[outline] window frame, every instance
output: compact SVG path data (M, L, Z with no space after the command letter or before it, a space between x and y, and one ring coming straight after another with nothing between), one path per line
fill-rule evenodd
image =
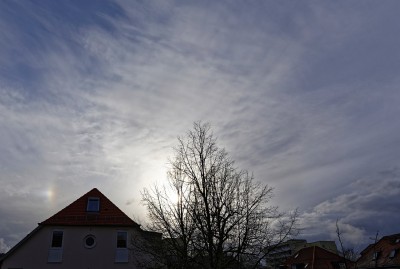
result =
M372 260L374 261L379 259L382 253L381 251L377 251L373 252L373 255Z
M52 231L51 236L50 246L49 248L47 262L50 263L62 263L63 257L64 237L64 231L62 230L56 229ZM57 240L54 239L57 235L61 234L61 240ZM61 244L57 244L59 243L59 241L61 242Z
M128 232L126 231L119 230L121 231L117 231L116 246L117 249L126 249L128 246ZM119 236L120 234L124 234L125 236L125 242L124 247L119 246Z
M390 252L388 257L391 259L395 258L396 254L397 256L398 250L399 249L392 249Z
M89 234L85 236L83 240L84 246L85 248L90 249L94 248L95 247L97 243L96 241L96 237L92 234ZM90 237L91 238L93 239L93 243L92 245L88 245L87 242L87 241Z
M115 259L115 263L128 263L129 261L129 256L128 241L129 235L128 231L124 230L117 230L116 232ZM123 234L124 239L125 243L124 246L121 246L120 243L121 240L118 238Z
M86 211L89 212L95 213L100 211L100 198L98 197L88 197L87 204L87 206ZM97 202L97 204L93 204L96 202Z
M62 230L53 230L52 232L52 236L51 241L50 248L58 248L56 249L60 248L63 248L64 235L64 231ZM54 246L54 243L57 243L57 241L55 241L55 235L57 234L61 234L61 242L60 246Z

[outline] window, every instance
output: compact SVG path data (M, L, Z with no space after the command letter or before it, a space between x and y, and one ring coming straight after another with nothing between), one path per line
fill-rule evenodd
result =
M85 248L91 248L95 247L96 243L95 236L93 235L87 235L84 239L84 244Z
M87 207L87 211L90 212L99 212L100 205L100 201L98 197L89 197L88 200Z
M397 253L397 250L395 249L391 251L389 255L389 259L390 257L391 259L395 257Z
M53 231L52 235L51 246L49 250L48 257L48 262L51 263L58 263L62 262L62 256L63 236L63 231Z
M375 252L374 251L372 260L376 260L379 259L381 252Z
M121 231L117 233L117 248L127 248L127 232L122 231L121 233Z
M51 246L53 248L60 248L62 247L63 235L63 231L53 231L52 241Z
M115 261L117 263L124 263L128 262L129 258L129 252L127 246L127 235L128 235L126 231L118 231L117 234L117 239Z

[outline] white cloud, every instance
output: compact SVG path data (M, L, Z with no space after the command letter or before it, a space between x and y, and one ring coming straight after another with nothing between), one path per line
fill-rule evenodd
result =
M0 238L0 253L5 253L11 248L4 242L6 241L2 238Z

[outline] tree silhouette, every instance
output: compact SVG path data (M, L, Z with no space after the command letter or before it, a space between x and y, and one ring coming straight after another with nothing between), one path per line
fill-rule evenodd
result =
M266 251L269 246L283 242L297 231L295 226L297 218L297 211L290 213L279 212L277 207L270 205L272 187L255 182L253 176L245 170L238 170L235 166L234 162L223 148L218 147L209 124L196 122L193 129L188 132L185 137L178 137L178 145L174 149L174 157L169 161L170 167L168 174L168 184L161 186L156 185L149 189L144 189L142 194L144 202L147 208L152 230L162 233L164 237L163 250L159 252L164 262L174 268L208 268L212 269L229 268L255 268L266 255Z

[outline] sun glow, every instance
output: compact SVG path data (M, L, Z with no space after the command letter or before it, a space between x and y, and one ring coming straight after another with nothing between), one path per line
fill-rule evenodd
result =
M53 204L55 197L56 193L53 187L48 187L48 188L42 191L41 192L40 196L44 198L43 199L51 205L53 205Z
M54 189L48 189L45 193L46 196L49 201L53 201L54 195L55 194L53 190Z

